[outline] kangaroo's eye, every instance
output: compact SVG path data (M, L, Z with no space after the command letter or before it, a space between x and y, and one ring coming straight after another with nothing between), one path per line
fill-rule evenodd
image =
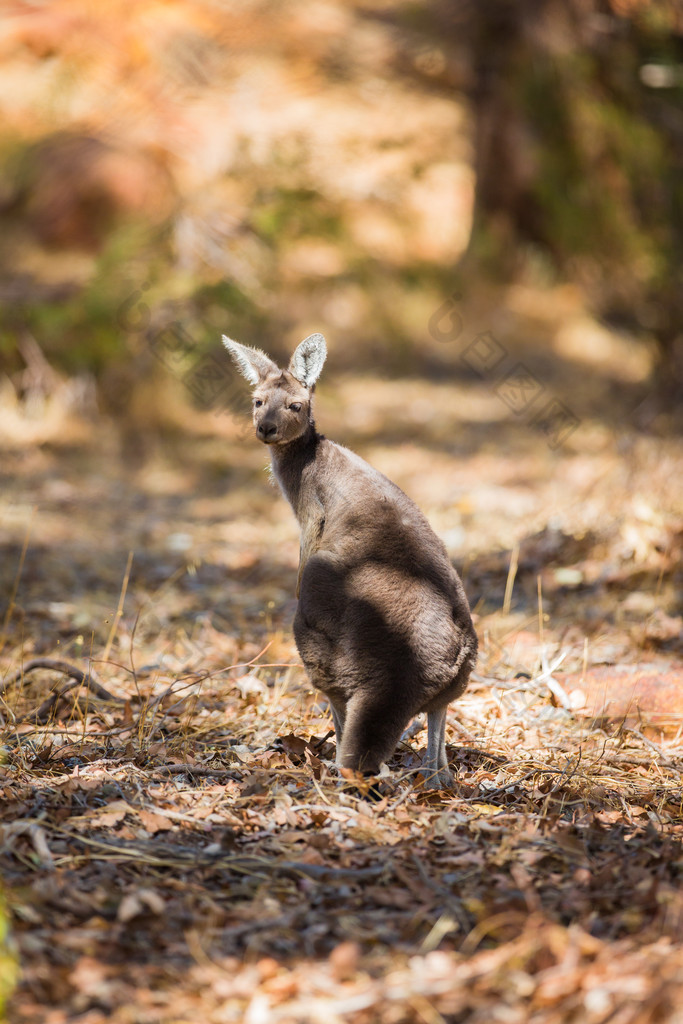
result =
M255 399L254 402L254 406L258 408L262 406L263 405L263 401L259 399Z
M291 411L297 413L302 410L300 409L302 408L301 403L291 403L289 407Z

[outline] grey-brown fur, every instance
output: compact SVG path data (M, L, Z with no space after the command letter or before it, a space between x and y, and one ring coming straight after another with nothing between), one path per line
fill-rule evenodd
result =
M327 354L323 335L312 335L298 346L287 370L282 370L265 354L224 337L225 344L240 370L253 385L254 423L259 438L270 446L273 473L300 524L301 542L297 594L299 601L293 628L297 646L312 683L329 697L337 740L337 760L340 766L374 774L391 754L410 719L422 711L428 715L428 747L425 770L431 785L451 786L444 737L447 704L463 692L476 659L477 642L464 589L444 547L419 508L393 483L354 453L318 434L311 415L311 395Z

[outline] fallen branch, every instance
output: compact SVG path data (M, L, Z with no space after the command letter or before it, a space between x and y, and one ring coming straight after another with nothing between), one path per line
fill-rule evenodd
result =
M205 765L177 764L172 765L158 765L150 767L149 771L154 772L160 772L172 775L177 774L182 774L193 775L197 777L210 777L234 779L240 781L244 773L233 769L215 768Z
M94 672L89 668L87 672L68 662L49 658L37 658L29 661L14 673L0 683L0 696L31 672L40 668L64 674L75 680L74 685L83 684L97 697L102 700L118 703L125 703L122 699L113 695L102 685Z
M69 662L47 658L37 658L29 661L14 673L0 683L0 697L12 686L17 684L29 673L37 669L45 669L70 676L74 681L61 686L57 683L53 684L51 696L44 701L36 711L28 713L17 721L21 722L29 721L41 724L47 723L54 708L60 699L77 686L85 686L94 696L103 701L119 704L125 703L122 699L113 695L104 687L91 669L86 672Z
M600 765L602 764L629 765L649 767L656 765L657 767L680 772L683 766L682 761L660 760L654 752L651 756L623 753L604 753L594 764Z
M590 764L590 768L606 764L620 765L649 766L655 765L660 768L664 768L680 772L683 767L683 754L678 751L667 752L662 748L660 752L650 754L632 753L625 751L613 752L607 751L604 747ZM556 744L549 748L563 752L570 752L569 748ZM593 756L594 751L584 752L588 756ZM662 755L666 758L662 760Z
M364 868L348 868L293 861L278 861L272 858L220 852L213 853L180 846L165 846L157 842L147 844L111 841L104 841L91 835L87 836L75 833L66 828L52 827L54 832L71 841L105 851L110 855L102 859L143 863L153 866L191 869L201 867L228 870L241 875L266 879L281 876L297 879L303 876L318 881L341 879L358 881L378 879L392 866L390 861Z

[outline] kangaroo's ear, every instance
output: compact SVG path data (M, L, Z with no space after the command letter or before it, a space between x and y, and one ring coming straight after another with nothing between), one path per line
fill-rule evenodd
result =
M326 343L322 334L316 333L309 336L298 345L290 360L289 371L301 384L310 389L314 386L320 375L327 355Z
M225 346L232 357L238 369L252 386L259 384L263 379L274 372L279 372L277 365L262 351L239 343L223 335L222 339Z

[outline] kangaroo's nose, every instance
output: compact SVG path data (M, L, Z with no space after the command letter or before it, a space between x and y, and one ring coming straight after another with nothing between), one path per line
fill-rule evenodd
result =
M268 422L259 423L257 430L259 437L266 439L270 438L277 432L277 428L275 424Z

